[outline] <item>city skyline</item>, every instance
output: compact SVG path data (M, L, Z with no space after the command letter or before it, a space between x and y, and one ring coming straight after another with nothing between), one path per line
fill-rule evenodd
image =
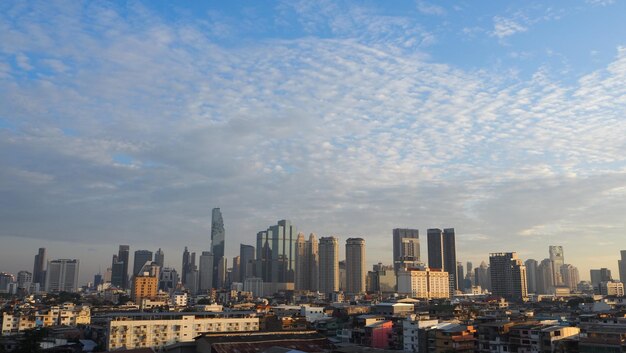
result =
M458 261L486 262L489 252L516 252L521 259L543 260L548 245L563 245L569 263L587 280L590 269L609 267L615 275L626 231L626 160L623 153L626 133L626 28L623 24L624 2L583 0L532 4L506 1L495 3L400 1L389 4L350 2L294 2L171 4L155 2L77 4L71 1L0 3L0 238L0 271L32 270L34 253L43 246L48 259L81 257L81 282L109 265L119 243L130 245L131 251L164 249L166 265L180 267L183 245L198 255L208 250L212 208L221 207L227 232L224 256L230 261L239 254L239 244L254 244L255 233L280 219L289 219L305 234L364 238L368 248L379 249L382 257L367 256L368 268L379 261L392 265L392 228L419 229L424 236L428 227L455 227ZM426 262L425 242L422 238L422 262Z

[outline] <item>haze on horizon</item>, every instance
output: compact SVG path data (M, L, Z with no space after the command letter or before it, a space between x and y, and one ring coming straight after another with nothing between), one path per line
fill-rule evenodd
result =
M619 250L626 249L626 30L623 20L626 2L603 0L549 2L398 1L391 4L362 1L191 2L137 1L129 2L3 1L0 9L0 271L30 270L38 247L48 247L48 258L80 258L81 283L107 267L119 244L130 244L133 250L164 248L167 264L178 267L184 245L197 252L210 249L211 208L221 207L226 227L226 255L232 260L242 243L255 245L255 234L282 219L290 219L304 234L339 235L343 251L346 238L360 236L366 240L367 264L391 261L391 229L401 227L420 229L423 259L426 255L426 228L456 228L458 261L480 263L490 252L517 251L522 259L548 257L548 245L564 245L566 262L578 266L582 279L589 279L589 268L610 267L616 275Z

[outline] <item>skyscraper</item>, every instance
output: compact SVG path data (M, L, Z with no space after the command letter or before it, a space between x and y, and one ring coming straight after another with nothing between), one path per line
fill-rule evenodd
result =
M522 260L518 259L516 252L509 253L490 253L490 273L491 277L492 293L508 300L517 301L522 301L527 295L527 286L526 270Z
M146 263L147 262L152 262L153 260L153 254L151 251L147 250L135 250L134 255L133 276L137 276L140 272L143 267Z
M570 264L563 264L560 269L561 276L563 280L563 285L569 288L572 292L577 290L577 286L580 281L579 277L579 273L578 269L574 266Z
M461 290L465 289L464 282L464 268L462 262L457 262L457 267L456 265L457 270L457 274L458 278L457 282L458 284L458 288Z
M329 294L339 290L339 275L338 244L338 239L335 237L322 237L319 241L319 291L323 293Z
M427 229L428 251L428 264L430 269L441 269L449 274L450 286L450 293L454 293L455 290L459 288L457 272L456 250L455 241L455 232L454 228L447 228L442 231L439 229Z
M394 269L396 272L401 268L414 268L421 260L420 254L419 233L418 229L405 229L397 228L392 230L393 240L393 253Z
M622 250L621 252L620 250L621 260L617 260L617 266L619 269L619 279L626 287L626 250Z
M76 292L78 287L79 260L73 259L61 259L57 260L48 261L46 273L47 272L45 288L46 292Z
M242 244L240 244L240 254L241 268L239 282L244 283L245 279L250 277L254 277L254 268L255 254L255 250L254 246Z
M33 283L38 283L43 290L45 283L45 277L46 255L46 248L39 248L37 256L35 255L33 271L32 273L33 279Z
M603 268L599 269L592 269L590 270L590 274L591 282L595 289L597 289L600 283L603 282L607 282L612 280L612 277L611 270L607 268Z
M483 261L482 261L479 267L475 267L475 284L479 286L484 290L491 290L491 279L489 266Z
M239 282L241 277L241 257L236 255L233 259L231 277L231 283L234 282Z
M316 291L318 286L318 242L314 233L310 233L308 240L305 240L304 235L305 234L299 233L296 239L296 272L295 289L304 290Z
M545 259L538 265L536 273L536 292L539 294L548 294L552 292L555 285L554 281L553 262L549 258Z
M296 249L295 252L296 261L295 276L295 290L304 290L306 286L305 282L306 278L306 243L303 233L298 233L295 244Z
M294 283L295 279L295 257L297 233L296 227L288 220L280 220L277 225L270 226L266 231L257 232L257 245L256 249L257 255L257 263L259 267L257 270L257 276L261 277L265 283Z
M156 262L158 266L160 266L162 269L164 266L164 252L163 252L160 247L154 255L154 262Z
M122 263L122 284L121 288L127 289L129 285L129 277L128 273L129 263L129 255L130 249L128 245L120 245L119 247L117 260Z
M225 231L223 219L220 208L214 208L212 211L211 236L211 251L214 257L213 274L214 288L221 288L218 284L218 280L220 277L218 273L218 267L224 256L225 246Z
M550 260L552 261L554 285L559 286L563 285L563 281L560 269L565 263L564 259L563 246L549 246L549 252Z
M185 246L182 257L181 279L181 283L186 286L187 281L186 274L190 272L191 268L191 261L190 252L189 252L187 247Z
M529 259L525 261L525 262L527 277L527 284L528 292L531 293L537 293L537 272L538 262L533 259Z
M199 290L203 294L212 289L213 285L213 254L209 251L203 251L199 259Z
M366 288L366 278L367 272L365 266L365 241L361 238L349 238L346 242L346 291L350 294L360 294L365 292Z

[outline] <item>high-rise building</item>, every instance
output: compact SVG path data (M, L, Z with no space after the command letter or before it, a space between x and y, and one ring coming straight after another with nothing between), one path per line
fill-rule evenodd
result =
M400 294L407 295L413 298L428 299L437 299L450 297L449 289L450 289L448 276L447 272L440 270L432 270L428 269L422 270L413 269L407 270L401 269L398 275L398 293Z
M190 272L192 268L191 257L191 255L186 246L185 246L182 257L181 279L181 283L185 286L187 281L186 274Z
M555 285L553 274L553 262L548 258L543 260L537 267L536 276L536 294L549 294L553 292Z
M314 291L316 291L318 287L318 255L318 249L319 245L317 240L315 234L311 233L307 241L304 238L304 234L300 233L296 240L296 289Z
M564 257L563 246L549 246L549 255L552 262L553 272L553 277L555 286L563 286L563 281L560 269L565 264Z
M396 272L401 268L415 268L420 262L420 255L419 232L417 229L405 229L397 228L392 230L393 238L393 253L394 269Z
M227 261L226 257L222 256L222 257L218 264L217 277L218 275L217 282L217 288L226 288L227 284Z
M491 279L489 266L483 261L482 261L479 267L475 268L475 285L480 286L484 290L491 290Z
M113 271L111 284L115 286L122 289L127 289L129 285L128 269L129 267L129 253L130 249L128 245L119 245L118 254L113 256L112 269Z
M199 259L199 289L201 293L205 293L213 288L213 254L209 251L203 251Z
M456 254L455 237L455 232L454 228L448 228L443 230L439 229L427 229L428 251L428 264L430 269L441 269L446 272L448 272L450 283L450 293L454 293L455 290L459 288L458 283Z
M621 250L620 252L621 258L618 262L619 276L621 282L626 286L626 250Z
M35 254L32 276L33 274L33 283L38 283L42 289L45 284L45 277L46 255L46 248L39 248L37 256Z
M456 265L457 270L458 282L458 289L461 290L465 289L464 282L464 268L462 262L457 262L457 267Z
M527 295L527 285L526 270L524 265L515 252L508 253L490 253L490 273L491 277L492 293L508 300L517 301L522 301Z
M152 251L146 250L135 250L134 255L133 276L140 274L140 272L144 265L148 262L152 262L153 260L153 255Z
M159 289L167 292L172 291L176 289L179 282L179 276L176 270L172 268L165 267L161 269L159 279ZM212 263L211 266L212 268Z
M17 275L17 284L19 289L26 289L28 290L33 282L33 274L27 271L19 271Z
M164 253L160 247L154 255L154 262L156 262L162 269L164 266Z
M289 220L280 220L277 225L270 226L266 231L257 232L257 245L256 249L257 255L257 276L262 278L265 283L294 283L295 279L295 257L297 233L296 226L292 225Z
M600 283L602 282L606 282L611 281L613 280L610 269L606 268L603 268L599 269L592 269L590 270L590 274L591 282L595 289L597 290Z
M335 237L322 237L319 241L319 291L326 294L330 294L339 290L339 280L338 239Z
M253 277L254 275L255 250L254 246L242 244L240 244L240 257L241 265L240 278L237 280L242 283L244 282L246 278Z
M525 262L527 277L527 284L528 292L531 293L537 293L537 272L538 262L533 259L529 259L525 261Z
M213 284L215 288L220 288L218 281L221 277L218 273L218 267L222 260L224 256L225 246L225 231L223 219L220 208L214 208L212 211L211 236L211 251L214 257L213 274Z
M472 288L473 285L475 285L475 274L474 272L473 263L469 261L466 264L467 269L466 273L465 282L464 288L468 289Z
M366 278L365 255L365 240L361 238L349 238L346 242L346 292L350 294L360 294L365 292L366 288Z
M141 301L144 299L155 299L158 289L160 268L156 262L148 261L134 274L132 282L133 282L131 296L135 304L141 305Z
M231 283L235 282L239 282L239 281L241 277L241 257L236 255L233 259L231 277Z
M577 290L577 286L580 281L578 269L574 266L570 264L565 264L561 266L560 271L563 282L563 285L567 287L573 292Z
M46 280L45 288L46 292L76 292L78 287L79 260L73 259L59 259L57 260L47 261Z

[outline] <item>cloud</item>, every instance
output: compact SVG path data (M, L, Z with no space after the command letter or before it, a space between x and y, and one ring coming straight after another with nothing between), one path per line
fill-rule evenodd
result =
M417 7L418 11L424 14L429 15L435 15L439 16L447 14L446 13L445 9L443 7L424 1L417 1Z
M146 10L94 4L85 9L70 7L65 13L48 4L36 5L21 15L0 15L0 54L14 58L28 52L31 75L5 75L0 80L0 214L0 237L84 244L113 253L116 243L130 243L135 247L162 247L173 253L186 243L199 251L207 248L211 207L221 206L227 226L227 254L234 255L238 243L253 243L255 233L282 218L291 218L304 232L366 237L369 246L386 246L392 227L457 227L460 259L484 260L488 251L523 251L530 254L544 251L543 235L585 250L584 243L568 234L617 241L624 231L622 189L626 184L625 142L626 52L620 48L612 62L567 86L545 68L529 79L510 78L492 70L467 71L429 60L417 49L430 40L420 25L406 18L377 14L368 9L352 8L327 20L301 2L283 11L296 11L303 28L312 28L309 34L289 39L266 38L234 45L194 21L169 21ZM502 38L521 30L510 24L501 28ZM614 229L587 226L613 223ZM320 35L326 29L338 35Z
M521 32L525 32L529 29L527 27L519 23L515 20L510 18L506 18L498 16L493 17L494 26L492 35L497 37L501 39Z

